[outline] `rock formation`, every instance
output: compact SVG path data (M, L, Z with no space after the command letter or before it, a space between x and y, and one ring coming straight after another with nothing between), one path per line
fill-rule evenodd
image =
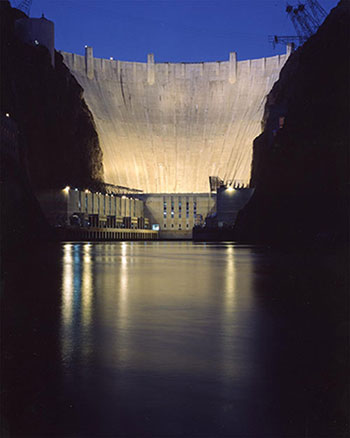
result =
M17 243L22 246L26 241L30 242L49 238L51 234L34 194L37 189L62 188L67 185L82 187L100 187L103 176L102 155L92 116L82 97L83 90L62 62L62 56L56 52L56 69L53 68L48 50L41 46L33 47L18 40L15 35L15 21L25 16L22 12L11 7L8 1L0 1L1 34L0 38L1 50L1 79L0 83L1 131L0 146L1 162L1 248L6 252L10 245Z
M316 34L312 37L290 57L281 72L279 79L268 96L264 119L264 131L254 142L252 182L256 189L251 200L239 216L235 229L235 239L242 241L275 243L280 242L292 242L298 244L305 242L334 242L347 240L348 227L349 147L349 31L350 14L348 2L342 0L331 12Z
M62 62L62 56L56 51L55 68L52 67L47 49L41 46L34 47L21 42L15 37L14 28L15 20L25 15L21 12L10 7L9 3L1 1L1 111L10 115L17 123L25 141L29 173L34 189L63 187L68 184L74 186L85 187L93 185L101 181L103 177L102 155L92 116L82 96L83 90Z

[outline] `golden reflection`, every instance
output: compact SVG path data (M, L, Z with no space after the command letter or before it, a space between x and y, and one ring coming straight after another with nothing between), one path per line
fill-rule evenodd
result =
M234 246L227 246L226 256L225 283L225 312L226 316L230 316L233 314L234 308L235 291L236 283L235 281L236 279L234 255Z
M63 271L63 300L62 309L63 319L65 323L69 323L71 319L72 310L73 290L73 256L72 251L73 247L72 244L64 244Z
M122 242L121 247L121 262L119 272L119 290L117 291L118 303L117 325L119 336L120 343L118 347L118 354L121 364L126 364L129 358L128 349L124 346L128 344L128 307L129 267L129 261L128 254L130 250L130 246L126 242Z
M236 275L235 254L234 247L230 245L226 247L224 275L225 280L224 287L222 322L223 332L221 347L222 351L221 361L220 361L224 378L234 378L237 374L237 369L235 365L235 357L234 344L232 339L234 334L237 323L236 319L237 317L237 303L236 303L238 291L236 289Z
M83 262L82 271L83 269L82 278L82 319L84 327L88 326L91 322L92 302L92 274L91 251L91 244L87 243L89 244L84 245Z
M120 289L119 298L120 300L119 307L121 311L123 319L125 318L128 287L128 260L127 258L128 246L126 242L122 242L121 249L121 258L120 281Z
M121 247L121 262L122 266L126 266L127 262L127 256L126 258L127 250L127 244L126 242L122 242Z
M74 351L82 351L83 355L88 354L90 349L89 344L89 332L91 328L92 318L93 281L92 270L91 244L76 244L66 243L63 247L62 297L62 313L61 317L62 325L62 333L61 337L62 347L62 358L64 363L68 366L72 358Z
M74 288L73 263L73 245L68 243L64 244L63 267L62 290L62 333L61 337L62 345L62 357L64 362L69 361L72 354L72 341L70 336L73 307L73 292Z

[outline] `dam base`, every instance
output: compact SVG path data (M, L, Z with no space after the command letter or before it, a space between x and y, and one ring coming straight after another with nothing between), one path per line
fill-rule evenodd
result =
M148 230L127 229L101 228L64 227L66 228L60 228L56 230L56 235L59 241L154 241L159 239L158 231Z

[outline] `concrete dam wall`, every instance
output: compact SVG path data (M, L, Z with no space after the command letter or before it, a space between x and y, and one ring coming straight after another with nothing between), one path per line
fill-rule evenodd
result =
M105 181L109 183L137 188L149 193L203 193L209 190L208 176L217 176L226 180L238 180L246 185L250 180L253 140L261 131L261 124L266 96L279 76L280 71L286 61L288 54L252 60L238 61L235 52L230 53L228 61L199 63L154 63L154 55L148 55L148 63L130 62L94 58L91 46L85 48L85 56L62 52L64 61L85 91L84 97L94 117L103 153Z

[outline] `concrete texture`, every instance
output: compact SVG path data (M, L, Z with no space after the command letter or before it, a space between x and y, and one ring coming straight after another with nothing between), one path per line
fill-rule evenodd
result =
M250 178L253 140L261 131L261 124L266 96L278 78L281 69L287 59L286 55L237 62L237 53L230 53L228 61L203 63L155 63L153 54L148 55L148 63L127 62L94 58L92 47L86 47L86 57L61 51L64 61L83 88L86 101L94 117L103 153L105 182L138 188L150 193L204 193L209 191L208 177L212 175L228 180L238 180L247 184Z
M215 195L186 193L178 194L144 194L139 197L144 201L145 214L150 220L150 224L159 224L159 237L165 239L192 239L192 229L194 225L203 223L207 215L215 210Z

